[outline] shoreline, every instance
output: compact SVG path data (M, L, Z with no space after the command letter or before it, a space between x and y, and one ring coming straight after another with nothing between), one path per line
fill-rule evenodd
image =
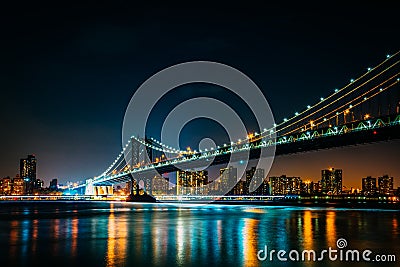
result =
M29 203L33 204L44 203L84 203L104 203L109 202L122 203L145 204L181 204L186 205L190 204L215 205L247 206L262 206L279 207L283 206L288 207L298 207L311 208L315 207L322 208L338 208L361 209L387 209L400 211L400 202L365 201L331 201L287 200L272 201L250 200L242 200L244 201L236 200L218 200L210 202L206 201L159 201L151 203L147 202L140 202L117 200L1 200L0 205L5 204L25 204Z
M400 202L377 202L373 201L369 202L334 201L319 201L315 202L307 201L288 201L284 200L278 201L259 201L255 200L251 201L233 201L217 200L212 202L200 201L160 201L156 203L177 204L195 204L228 205L237 206L243 205L279 207L279 206L292 207L299 207L310 208L314 207L325 208L338 208L361 209L381 209L400 210Z

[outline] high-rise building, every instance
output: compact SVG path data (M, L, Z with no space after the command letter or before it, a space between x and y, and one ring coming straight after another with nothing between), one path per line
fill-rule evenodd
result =
M246 189L246 181L241 179L240 179L230 192L231 195L235 195L237 196L241 195L245 195L247 194Z
M44 185L44 181L40 179L36 179L34 182L34 192L35 190L37 191L42 189Z
M0 182L0 194L3 195L11 195L12 191L12 179L9 177L4 177L6 178L2 178Z
M362 193L367 196L374 195L377 193L377 179L370 176L369 176L365 178L362 178Z
M322 187L321 182L322 181L317 181L319 182L314 182L313 185L313 194L320 194L321 192Z
M265 177L262 183L257 189L255 192L255 194L261 196L270 195L270 192L268 179L269 178Z
M155 175L152 182L152 194L155 195L167 195L169 190L169 178L165 177L163 177L160 175Z
M20 160L20 177L24 180L25 184L25 194L29 195L33 193L34 183L36 180L36 165L37 161L35 157L35 155L28 155L27 158L23 159Z
M54 191L58 189L58 180L55 178L51 180L50 183L49 189L51 190L55 190Z
M176 187L178 196L179 195L190 195L203 194L207 194L205 185L208 184L208 171L205 170L201 171L184 171L180 170L178 171L177 172L177 185Z
M388 175L383 175L382 177L378 177L378 188L379 194L384 195L389 195L393 193L393 177L389 177Z
M214 186L214 190L217 191L221 192L222 191L224 192L237 183L237 168L235 168L231 166L228 166L230 167L220 169L220 181L216 181L216 185L220 186L220 188L215 188ZM228 193L233 194L233 190Z
M269 179L271 195L300 195L301 191L301 181L300 177L287 177L286 175L282 175L279 177L269 177Z
M140 188L144 190L146 193L151 194L152 194L152 186L153 178L148 175L145 175L139 182L139 184Z
M25 191L24 189L24 185L25 185L24 179L17 174L15 178L13 178L12 185L12 195L23 195Z
M257 181L264 181L265 179L265 170L260 168L252 167L251 169L246 171L246 194L251 195L257 195L257 190L259 188L254 188L255 187L256 187ZM250 191L252 187L254 192L250 192Z
M23 195L25 192L25 181L21 178L19 174L17 174L15 178L6 177L1 179L0 182L0 194L3 195Z
M322 186L321 181L317 181L319 182L314 182L313 185L313 192L314 190L313 194L315 195L316 194L321 194L321 192Z
M321 177L322 175L321 184L321 190L322 194L335 195L340 195L342 192L342 171L343 170L339 169L329 168L331 169L326 169L321 171Z
M317 193L315 189L316 188L315 183L309 180L306 181L302 182L301 183L301 191L300 193L304 195L312 195Z

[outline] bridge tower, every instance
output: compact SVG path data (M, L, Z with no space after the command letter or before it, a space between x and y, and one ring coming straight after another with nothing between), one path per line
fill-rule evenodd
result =
M141 146L142 146L135 138L131 138L132 152L131 164L131 168L134 168L137 164L141 163L140 156Z
M163 152L158 150L156 150L153 148L152 147L158 147L160 148L160 145L152 139L147 137L145 137L145 143L149 145L151 145L150 146L146 147L147 154L149 162L155 162L157 158L161 159Z
M84 182L86 183L85 186L85 195L94 195L94 190L93 179L88 179Z
M131 141L132 149L131 168L134 168L138 166L148 164L154 161L155 153L154 155L154 150L151 146L155 146L152 140L147 138L141 139L137 138L132 138ZM152 177L147 176L149 175L135 176L131 175L131 178L129 182L129 186L131 194L138 190L140 186L140 180L144 184L142 185L143 189L149 193L151 193L151 185ZM148 144L149 146L143 145Z

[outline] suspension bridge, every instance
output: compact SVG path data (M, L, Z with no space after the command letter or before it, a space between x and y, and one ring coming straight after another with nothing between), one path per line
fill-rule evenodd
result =
M120 153L107 169L101 174L93 178L87 179L85 184L80 185L73 189L85 189L86 194L92 194L91 186L112 185L129 182L155 172L159 174L174 172L180 169L193 169L197 167L224 164L241 160L244 153L249 153L249 159L259 158L261 149L268 151L267 156L291 154L322 149L391 140L400 138L400 51L392 55L387 55L384 61L373 67L367 68L364 73L341 88L334 89L329 96L321 98L313 104L308 105L284 119L279 123L267 126L257 132L252 132L237 141L202 150L183 150L171 147L153 138L132 136Z

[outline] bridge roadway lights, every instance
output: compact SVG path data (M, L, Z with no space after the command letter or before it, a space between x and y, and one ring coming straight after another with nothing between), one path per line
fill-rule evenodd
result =
M290 142L277 145L275 153L276 156L292 154L310 151L314 151L324 149L328 149L353 145L365 144L391 140L400 139L400 128L397 124L396 126L391 126L374 129L350 132L342 135L325 136L320 138L305 140L298 142ZM157 167L154 168L160 173L173 172L177 170L177 167L186 168L194 168L199 166L205 159L201 159L193 162L184 162L176 164L178 166L172 165ZM241 158L240 153L234 154L223 154L215 156L214 161L209 165L215 165L222 164L229 161L229 160L234 161ZM257 159L260 154L260 148L250 150L249 159Z
M372 129L354 132L350 132L346 134L342 135L334 135L322 138L313 139L309 140L305 140L301 142L297 142L282 144L277 146L276 153L277 156L281 155L285 155L298 153L310 151L315 151L323 149L329 149L337 147L341 147L381 142L392 140L400 139L400 126L391 126L389 127L384 127L376 129Z
M282 136L283 142L278 141L275 152L267 146L264 155L268 157L274 154L277 156L331 148L370 143L400 139L400 115L395 114L390 116L383 116L379 118L375 118L372 122L370 120L364 121L350 122L341 126L321 128L314 131L318 135L309 137L306 139L301 139L301 133L295 133L289 136ZM199 158L192 160L184 158L181 162L177 160L165 165L156 164L149 168L140 168L132 173L127 172L116 175L102 177L97 180L89 179L86 183L86 194L90 195L94 194L93 184L99 185L104 182L109 185L129 181L131 174L142 177L155 170L161 174L164 173L177 171L179 169L192 169L200 166L211 165L217 165L232 161L239 161L242 157L242 151L232 153L228 151L230 153L221 153L215 156L212 162L208 162L209 158ZM259 158L261 150L256 143L256 148L250 149L249 159L255 159ZM340 127L345 130L339 130Z

